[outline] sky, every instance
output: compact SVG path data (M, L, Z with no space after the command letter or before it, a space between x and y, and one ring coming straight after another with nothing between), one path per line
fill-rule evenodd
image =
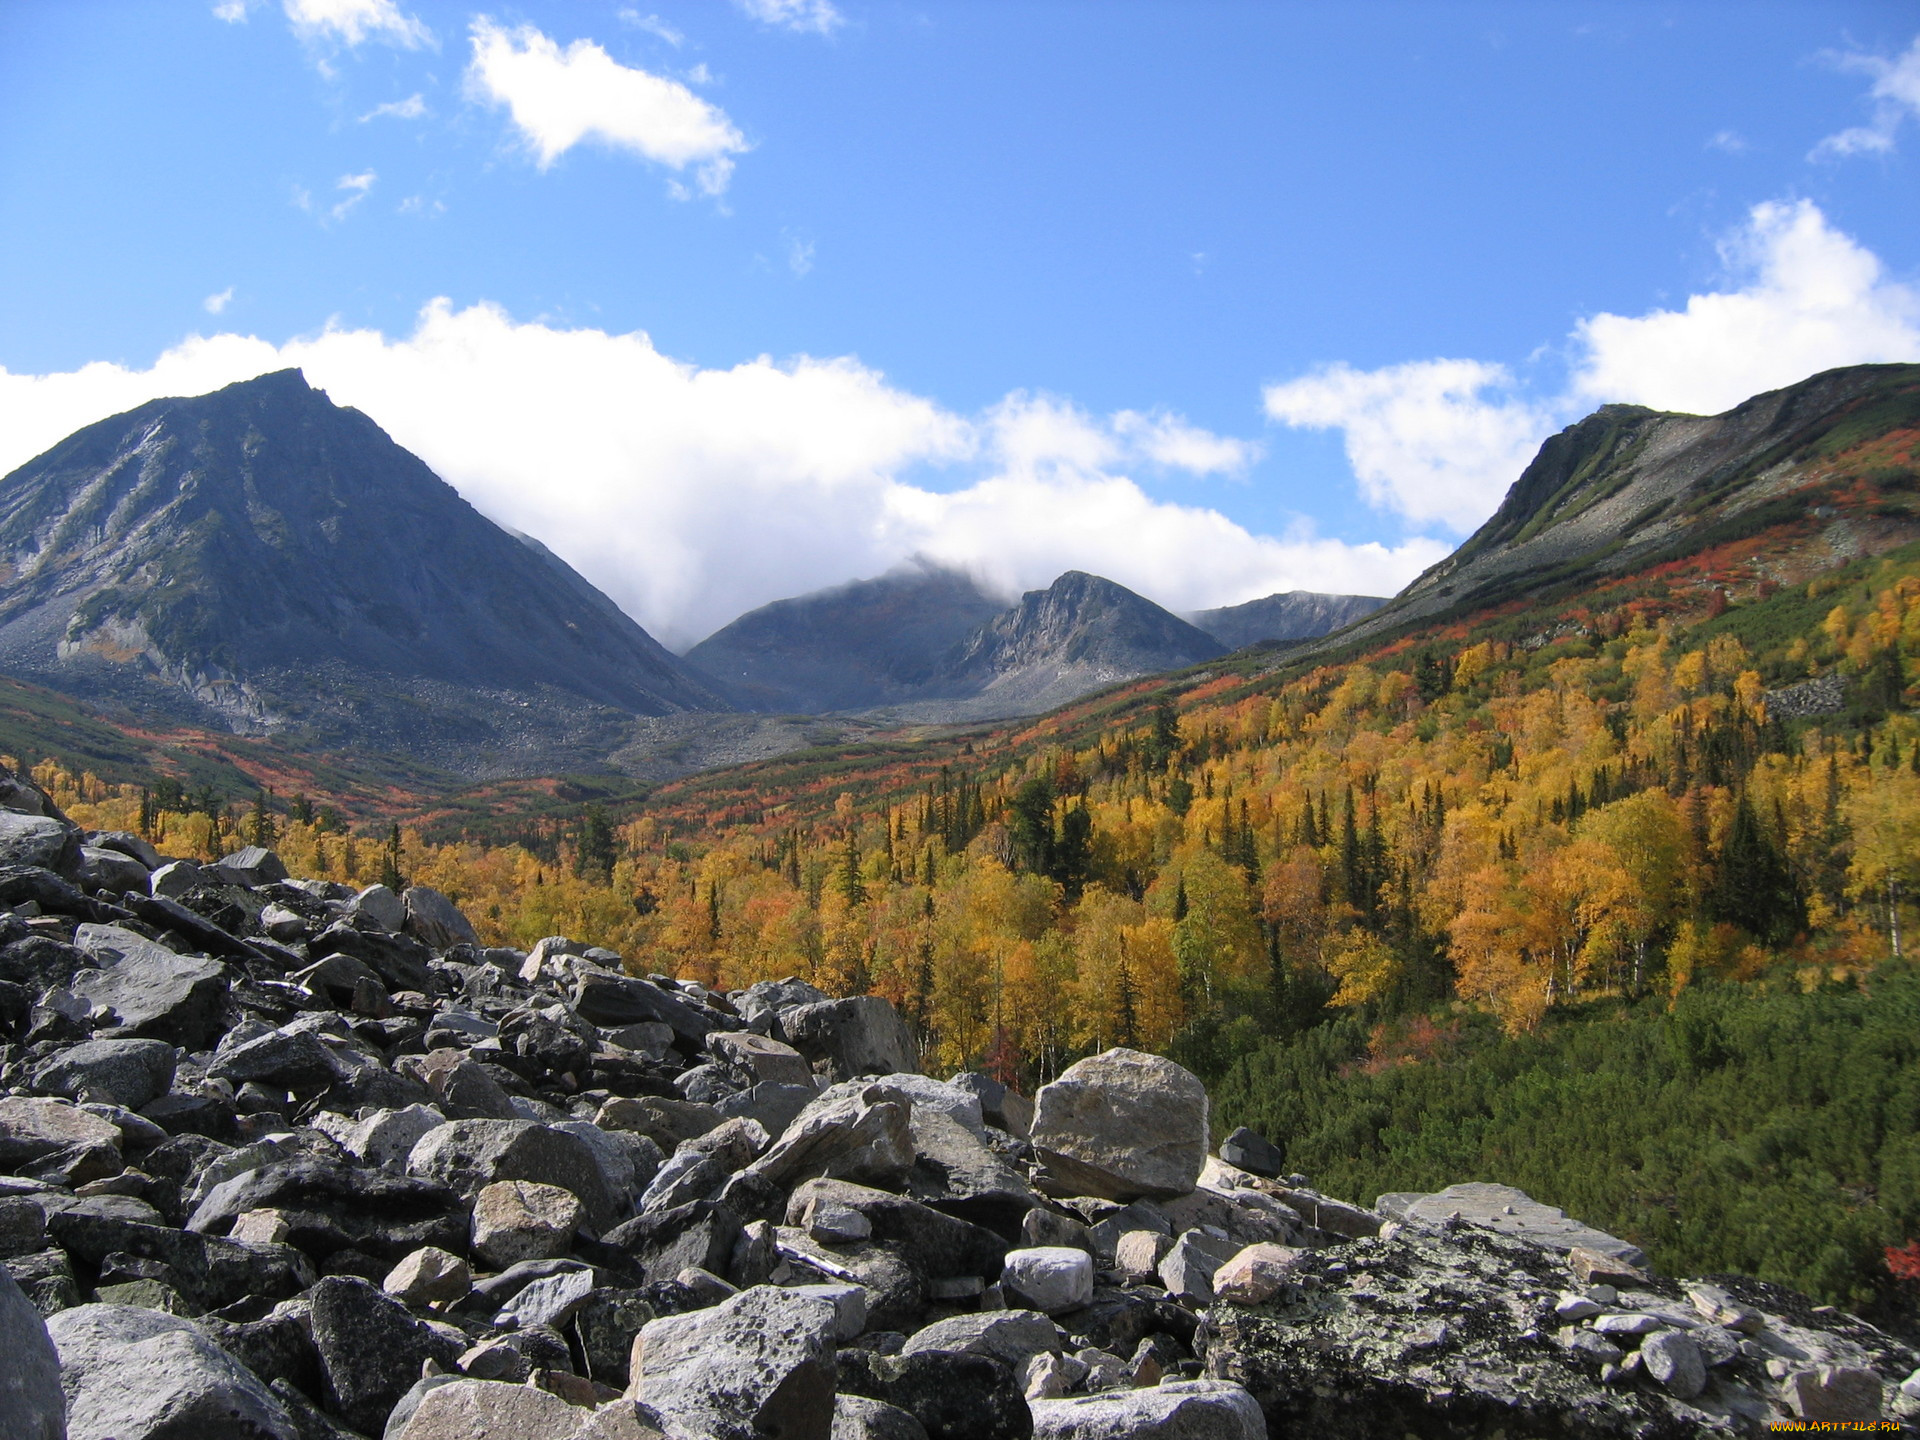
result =
M753 606L924 558L967 568L1009 595L1076 567L1105 575L1179 611L1235 603L1285 589L1392 594L1487 517L1545 437L1608 401L1709 414L1834 365L1920 358L1920 31L1911 3L1423 4L979 0L599 0L488 5L349 0L0 0L0 474L87 424L162 395L194 394L290 364L411 448L488 517L546 542L667 644L681 649Z

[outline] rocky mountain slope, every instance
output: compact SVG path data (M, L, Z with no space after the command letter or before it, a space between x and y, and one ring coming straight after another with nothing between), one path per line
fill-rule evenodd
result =
M887 574L772 603L748 613L688 650L683 657L745 709L778 714L807 714L859 710L919 697L942 656L1006 607L963 572L917 562Z
M1326 594L1308 591L1288 591L1236 605L1189 613L1184 618L1232 650L1264 642L1281 642L1317 638L1348 625L1388 603L1385 597Z
M1263 1439L1270 1435L1758 1435L1778 1421L1911 1423L1920 1412L1920 1354L1872 1327L1779 1288L1733 1277L1682 1283L1649 1274L1637 1249L1506 1187L1474 1184L1356 1204L1319 1193L1251 1131L1212 1144L1206 1090L1173 1061L1120 1048L1079 1060L1029 1101L985 1075L923 1076L913 1032L883 998L832 998L794 978L729 993L629 971L645 964L561 935L523 951L485 946L444 895L291 879L271 851L251 847L208 865L159 856L136 835L80 833L30 783L0 780L0 1294L0 1431L13 1440L450 1440L484 1433L526 1440L1018 1440Z
M416 755L468 774L511 772L614 748L629 716L730 708L724 699L550 552L489 522L360 412L335 406L296 371L278 372L198 398L160 400L86 428L0 481L0 668L138 716Z
M1497 606L1573 596L1617 578L1799 521L1821 532L1811 562L1815 568L1891 548L1915 537L1914 513L1906 497L1920 490L1920 476L1897 464L1865 477L1873 489L1868 514L1842 513L1835 501L1833 457L1884 434L1908 432L1920 422L1920 365L1868 365L1828 371L1786 388L1758 395L1721 415L1702 417L1610 404L1549 439L1490 518L1464 545L1359 624L1302 649L1309 654L1404 634Z
M891 714L914 719L988 719L1039 713L1092 691L1145 674L1184 667L1217 656L1226 648L1218 640L1124 587L1098 576L1070 570L1045 589L1027 592L1015 606L982 625L943 659L925 686L930 700L892 708Z

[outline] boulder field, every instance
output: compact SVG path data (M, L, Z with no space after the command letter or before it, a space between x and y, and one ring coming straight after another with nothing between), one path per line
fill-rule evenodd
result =
M1078 1061L1029 1100L985 1075L924 1076L911 1030L881 997L833 998L794 978L717 994L559 935L524 950L485 947L446 896L291 878L272 851L253 846L212 865L161 856L137 835L82 833L26 780L0 774L0 1348L0 1435L19 1440L1247 1440L1259 1437L1759 1435L1774 1421L1909 1421L1920 1414L1915 1352L1855 1318L1753 1279L1658 1277L1635 1248L1507 1187L1476 1183L1360 1204L1321 1194L1244 1129L1213 1145L1205 1088L1167 1059L1119 1049Z

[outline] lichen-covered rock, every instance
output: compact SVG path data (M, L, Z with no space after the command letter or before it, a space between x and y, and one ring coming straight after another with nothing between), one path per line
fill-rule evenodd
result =
M834 1307L824 1300L791 1294L770 1285L745 1291L712 1309L652 1321L636 1340L632 1395L684 1432L716 1440L760 1440L771 1434L787 1440L830 1440L834 1411Z
M1214 1381L1171 1381L1151 1388L1114 1390L1088 1396L1035 1401L1032 1406L1034 1440L1266 1440L1269 1432L1257 1402L1240 1386Z

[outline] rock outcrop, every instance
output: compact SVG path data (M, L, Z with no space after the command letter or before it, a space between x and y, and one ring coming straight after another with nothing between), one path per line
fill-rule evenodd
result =
M834 999L794 978L727 994L623 968L617 955L555 935L526 951L482 947L445 897L296 879L258 848L204 866L118 845L134 870L88 865L95 841L54 812L64 842L0 873L18 898L0 916L0 979L21 999L0 1020L0 1431L34 1440L171 1440L184 1434L278 1440L751 1440L1031 1440L1257 1440L1272 1435L1755 1435L1771 1420L1905 1419L1920 1412L1913 1351L1859 1321L1756 1281L1675 1282L1649 1275L1638 1251L1518 1192L1477 1184L1363 1207L1266 1174L1273 1151L1246 1131L1210 1155L1207 1096L1195 1078L1167 1059L1119 1049L1077 1062L1029 1103L988 1077L921 1075L910 1030L882 999ZM0 775L0 802L39 803Z

